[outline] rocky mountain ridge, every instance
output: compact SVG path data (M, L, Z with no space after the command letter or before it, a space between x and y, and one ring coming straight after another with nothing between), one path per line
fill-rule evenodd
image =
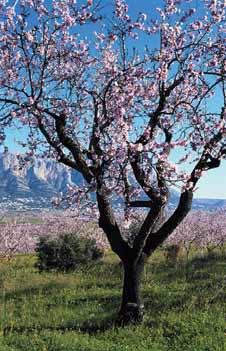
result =
M35 159L23 167L21 167L17 156L6 151L0 154L0 207L6 207L4 206L15 209L18 205L21 210L21 207L30 208L37 208L50 207L52 198L59 195L61 193L66 191L68 185L79 184L83 181L81 175L77 172L68 168L61 164L49 159Z
M19 210L50 208L52 207L51 199L66 191L68 185L80 185L83 181L82 176L77 172L51 159L34 159L32 163L28 164L23 167L21 167L17 156L6 151L0 154L0 209ZM226 207L226 199L194 199L193 204L193 209L212 210L223 207ZM170 207L175 207L178 202L179 195L174 189L171 193L170 203Z

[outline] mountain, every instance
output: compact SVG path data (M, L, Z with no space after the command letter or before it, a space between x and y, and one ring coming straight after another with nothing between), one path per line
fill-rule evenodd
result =
M193 199L192 208L194 210L213 211L222 208L226 208L226 199L217 199L199 198L195 198ZM176 207L177 204L179 199L179 194L177 191L173 190L171 190L170 199L170 207Z
M52 198L57 196L61 193L66 193L67 185L82 184L83 180L79 173L53 160L47 159L35 159L23 167L21 167L17 156L6 151L0 154L0 209L9 209L14 210L48 208L52 206L51 203Z
M34 159L33 162L28 164L21 168L19 161L16 155L10 153L6 150L2 153L0 153L0 209L21 211L22 210L33 209L52 208L52 203L51 202L52 198L57 196L61 193L65 193L68 185L81 185L83 182L82 176L77 172L51 159ZM226 199L194 199L193 204L193 209L198 210L214 210L222 207L226 207ZM169 206L172 208L177 206L179 198L179 193L172 189Z

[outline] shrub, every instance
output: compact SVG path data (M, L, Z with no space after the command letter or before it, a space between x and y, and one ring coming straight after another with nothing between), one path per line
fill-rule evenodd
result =
M40 237L36 249L38 260L36 265L40 271L52 269L62 271L67 271L75 269L79 266L83 264L87 264L93 261L96 261L102 257L104 253L102 249L98 248L95 240L82 237L78 237L77 235L73 234L63 234L55 238L52 238L45 236Z

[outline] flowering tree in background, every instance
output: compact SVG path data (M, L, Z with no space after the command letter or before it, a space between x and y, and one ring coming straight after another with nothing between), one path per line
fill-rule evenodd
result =
M17 253L34 253L38 242L41 237L47 236L51 238L56 238L63 234L73 233L79 237L84 237L93 240L98 248L102 250L107 250L109 247L108 243L101 229L93 222L84 221L77 219L72 212L68 210L69 211L45 212L41 212L37 215L33 215L33 217L26 217L25 215L19 218L15 219L5 217L0 225L0 258L10 258Z
M165 0L163 5L150 17L140 12L136 18L130 15L127 3L122 0L113 0L111 21L92 0L84 1L78 6L75 0L58 1L20 0L14 2L0 0L0 81L1 125L29 129L27 141L22 142L29 151L26 156L32 156L38 153L46 157L52 157L81 173L85 181L84 188L71 189L76 200L80 200L83 206L89 194L95 193L100 227L104 230L112 249L122 259L124 270L124 281L122 302L119 317L119 324L142 321L142 306L140 298L140 281L145 261L155 250L169 236L190 210L195 187L204 172L219 166L226 153L225 100L225 13L223 0L200 0L201 10L196 14L194 8L195 1ZM146 208L147 215L132 243L128 243L124 238L114 210L114 196L123 198L125 223L127 227L137 208ZM169 199L169 190L172 185L182 189L180 199L175 212L161 225L163 211ZM193 164L193 169L188 173L186 164Z
M221 248L225 245L226 239L226 228L224 224L225 218L225 211L220 210L212 213L199 212L196 216L197 226L199 230L198 230L195 241L195 245L200 248L207 250L208 255L217 248Z
M189 255L193 247L194 248L204 250L209 254L215 249L223 248L226 242L226 229L225 224L226 214L224 208L215 212L199 211L194 211L190 212L188 216L182 221L168 238L165 242L166 245L175 245L181 248L186 252L186 258L187 264L189 259Z
M209 226L210 222L210 213L200 212L191 212L177 227L173 232L167 239L164 243L171 245L176 245L184 250L186 254L186 263L188 263L190 253L193 247L196 246L200 247L199 243L203 242L205 239L205 233L211 231L211 227ZM202 219L206 219L204 223ZM212 233L211 235L213 240Z

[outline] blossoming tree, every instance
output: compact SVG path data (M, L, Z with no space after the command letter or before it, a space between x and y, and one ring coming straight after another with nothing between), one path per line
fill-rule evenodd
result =
M165 239L169 236L190 210L195 187L204 172L219 166L226 154L225 101L225 13L223 0L200 0L200 11L196 13L194 7L196 1L165 0L164 5L149 14L139 13L136 17L130 15L127 3L122 0L113 0L111 19L109 13L101 13L105 7L90 0L76 4L76 0L54 1L36 0L20 0L14 1L0 0L0 81L1 125L22 128L28 132L27 140L22 142L32 156L38 152L45 156L52 157L81 173L85 179L84 188L75 189L74 199L86 199L89 193L94 193L99 215L99 224L105 233L113 250L121 259L124 269L124 280L122 301L119 316L119 324L142 321L143 309L140 297L140 282L145 261ZM123 199L126 225L139 207L146 209L146 217L132 243L125 240L113 206L115 196ZM169 198L171 185L182 189L180 199L175 212L162 225L162 215Z
M209 254L216 249L223 249L226 241L226 237L225 220L226 216L225 209L221 209L215 212L199 211L191 211L189 215L179 224L172 234L167 239L165 242L166 245L175 245L181 248L186 252L186 258L187 264L189 260L189 256L191 251L194 247L202 251L205 250Z

